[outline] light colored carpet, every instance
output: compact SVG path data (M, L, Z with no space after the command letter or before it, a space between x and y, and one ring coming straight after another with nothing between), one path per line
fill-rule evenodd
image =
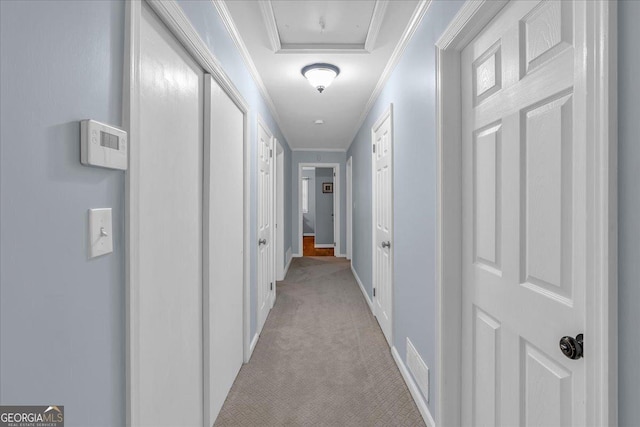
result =
M351 272L348 261L330 257L295 258L284 282L278 282L276 305L267 320L250 362L243 366L216 421L215 426L424 426L423 421L394 361L382 332L370 311Z

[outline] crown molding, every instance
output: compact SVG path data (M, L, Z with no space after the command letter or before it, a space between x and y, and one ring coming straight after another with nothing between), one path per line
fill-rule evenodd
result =
M287 44L282 45L281 49L275 52L277 55L284 54L369 54L370 52L365 49L363 44Z
M371 95L352 134L349 144L350 146L380 94L391 74L400 60L407 46L433 1L431 0L420 0L413 13L409 22L396 46Z
M281 42L273 9L272 4L270 0L259 0L260 9L262 13L263 18L267 32L272 49L275 53L282 49Z
M461 8L451 22L452 22L441 36L436 43L437 47L442 50L448 49L452 45L459 46L463 46L470 42L471 38L470 34L476 34L477 32L475 27L487 21L486 17L492 17L507 4L507 0L478 0L474 1L467 1Z
M365 43L357 44L329 43L331 44L299 43L282 43L279 33L271 0L258 0L271 47L274 53L279 54L334 54L338 53L353 54L367 54L373 51L385 15L389 0L376 0L366 37Z
M147 0L147 3L162 20L172 33L207 73L211 74L226 93L230 96L233 101L244 113L248 113L250 107L236 86L227 74L218 60L213 54L199 35L178 3L173 0Z
M343 153L341 152L345 152L348 150L345 148L291 148L292 153L293 152L338 152Z
M383 22L387 7L389 3L387 0L377 0L375 4L366 39L364 45L364 50L368 52L372 52L374 50L376 41L378 36Z
M215 8L222 20L228 32L241 55L247 68L260 92L279 128L286 140L287 144L290 144L290 139L286 133L281 120L274 103L262 79L236 26L224 0L211 0Z

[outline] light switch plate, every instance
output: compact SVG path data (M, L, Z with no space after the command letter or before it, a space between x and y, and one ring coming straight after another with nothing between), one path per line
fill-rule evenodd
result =
M89 209L89 257L92 258L113 252L112 227L112 208L104 208L100 209Z

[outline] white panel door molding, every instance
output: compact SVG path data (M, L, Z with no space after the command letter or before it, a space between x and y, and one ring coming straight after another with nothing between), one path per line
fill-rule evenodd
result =
M438 424L490 426L509 425L553 426L617 425L616 256L615 36L615 3L604 1L548 1L466 3L438 43L438 273L437 280L439 393ZM564 336L573 337L584 332L585 357L573 359L564 355L558 342Z
M372 262L373 270L373 297L374 313L390 346L393 347L393 253L394 249L393 234L393 107L391 104L388 109L372 127L372 214L373 258Z
M273 135L262 119L258 119L257 152L257 241L257 288L258 292L257 319L257 335L259 335L275 299L275 279L273 250L275 246L274 237L274 194L274 172Z

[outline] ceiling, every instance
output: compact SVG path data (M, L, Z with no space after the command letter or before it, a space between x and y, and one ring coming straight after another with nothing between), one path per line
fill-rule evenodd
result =
M409 39L426 8L424 0L258 0L228 0L217 3L246 61L289 144L292 149L344 150L349 146ZM322 94L313 88L300 73L303 66L318 62L335 64L341 72L334 82ZM324 124L315 124L315 120L323 120Z

